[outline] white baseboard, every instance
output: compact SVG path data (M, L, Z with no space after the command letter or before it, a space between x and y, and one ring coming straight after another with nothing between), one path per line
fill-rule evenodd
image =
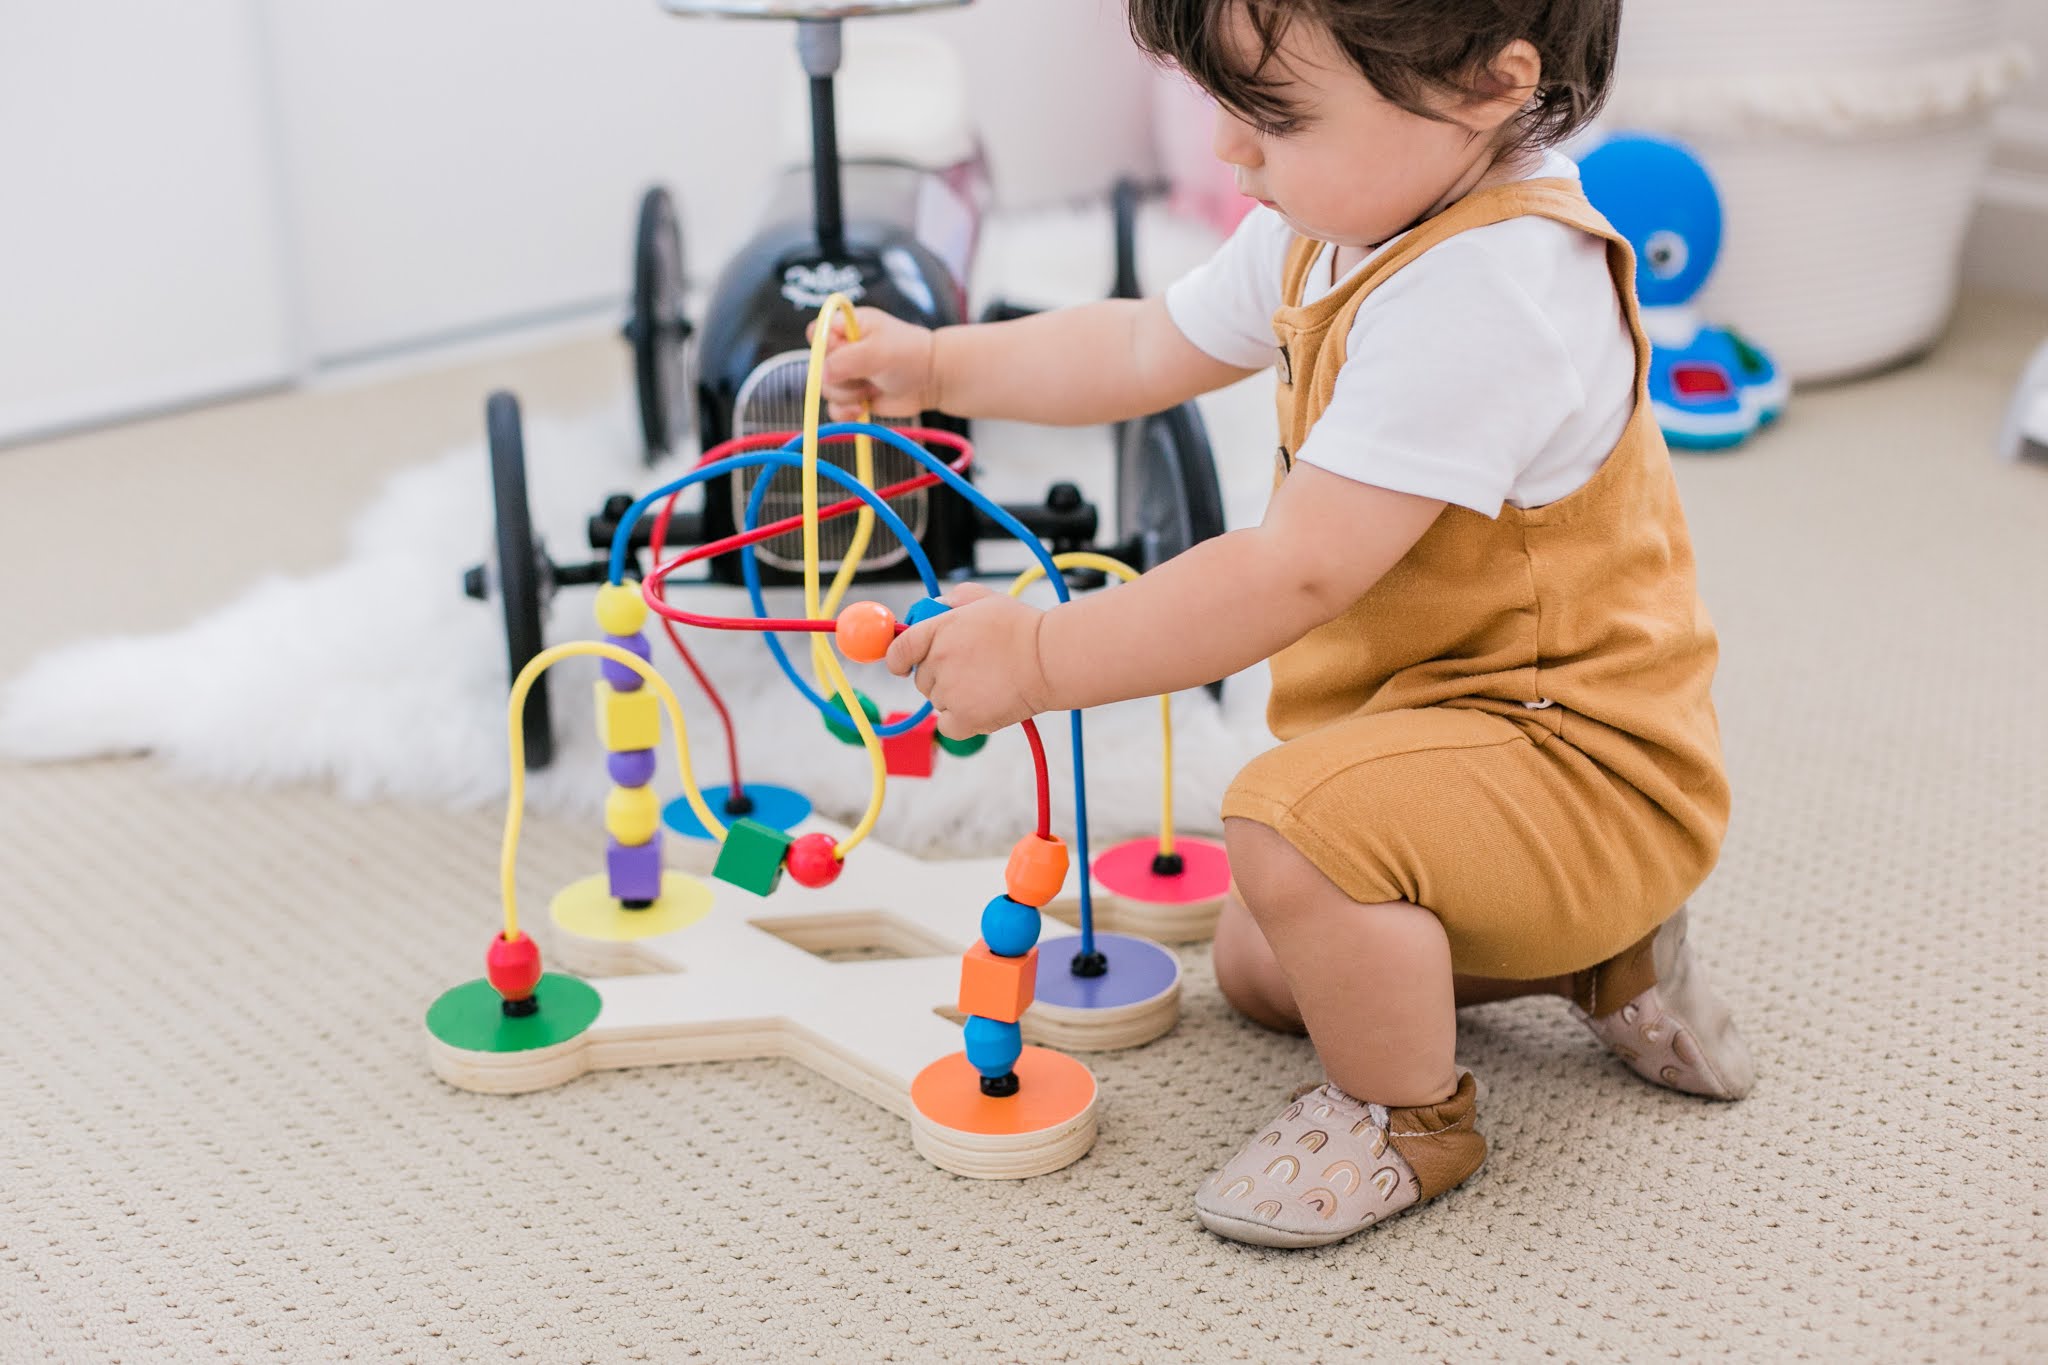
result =
M524 351L603 333L616 333L625 319L626 307L621 300L607 299L570 305L542 314L503 319L441 335L418 338L388 347L353 354L321 358L301 378L301 387L314 390L342 388Z
M2048 108L2010 107L2001 111L1996 119L1993 161L1985 182L1979 210L1966 240L1964 252L1964 279L1975 286L2048 297Z

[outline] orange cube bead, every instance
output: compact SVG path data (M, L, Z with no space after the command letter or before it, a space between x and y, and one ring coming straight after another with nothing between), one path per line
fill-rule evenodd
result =
M1004 957L994 954L983 941L977 941L963 956L958 1008L964 1014L975 1015L1005 1023L1017 1023L1034 999L1038 949L1034 947L1021 957Z
M1056 836L1048 840L1029 833L1014 845L1005 871L1006 890L1011 899L1028 906L1041 907L1052 901L1063 887L1069 868L1069 857L1066 845Z

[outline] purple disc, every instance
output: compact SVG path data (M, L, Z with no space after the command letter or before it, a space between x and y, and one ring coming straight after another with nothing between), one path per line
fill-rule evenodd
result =
M1155 999L1173 986L1179 975L1179 963L1172 953L1149 940L1120 934L1096 933L1095 948L1108 959L1108 971L1098 977L1079 977L1071 971L1071 961L1080 950L1081 939L1074 935L1045 940L1038 945L1039 959L1034 998L1039 1002L1061 1008L1100 1009L1123 1007Z
M600 665L604 677L617 691L628 692L637 690L644 684L641 675L630 668L605 658ZM637 633L631 636L606 635L605 641L646 661L651 660L651 645L645 633Z
M656 770L656 753L650 749L613 752L607 756L607 771L614 783L621 787L632 788L644 786L650 782Z

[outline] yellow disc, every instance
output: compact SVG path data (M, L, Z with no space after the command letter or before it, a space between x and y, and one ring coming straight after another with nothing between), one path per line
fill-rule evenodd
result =
M648 609L637 582L628 580L618 584L606 584L600 587L595 600L595 614L599 625L607 634L617 636L633 636L647 621Z
M660 824L660 802L650 786L612 788L606 799L605 828L620 844L639 845L647 843L654 835Z
M611 895L608 878L600 875L582 879L561 890L550 904L554 925L565 932L585 938L606 941L629 941L677 931L700 921L713 905L713 892L706 883L673 871L663 873L661 896L645 909L626 909Z

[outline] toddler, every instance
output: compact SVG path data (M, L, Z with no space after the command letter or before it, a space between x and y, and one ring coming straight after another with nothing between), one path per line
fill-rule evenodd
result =
M1620 0L1128 0L1133 34L1216 98L1214 150L1259 205L1211 259L1154 300L1102 302L1010 322L930 331L863 309L859 342L836 336L825 379L834 415L923 411L1080 425L1157 411L1271 366L1277 373L1275 488L1262 524L1206 541L1128 585L1047 611L970 586L948 595L954 610L901 634L887 661L932 700L942 732L964 738L1042 713L1191 688L1269 658L1273 747L1236 777L1221 811L1236 886L1215 933L1214 964L1224 996L1262 1026L1308 1032L1328 1082L1292 1098L1196 1195L1198 1218L1220 1235L1278 1247L1328 1244L1462 1183L1483 1163L1476 1084L1454 1061L1456 1007L1534 993L1563 996L1602 1041L1649 1082L1728 1100L1751 1086L1748 1052L1686 948L1684 902L1715 863L1730 803L1710 694L1717 640L1696 595L1692 547L1644 385L1650 349L1636 316L1631 250L1584 200L1573 163L1555 150L1601 103L1613 64Z

